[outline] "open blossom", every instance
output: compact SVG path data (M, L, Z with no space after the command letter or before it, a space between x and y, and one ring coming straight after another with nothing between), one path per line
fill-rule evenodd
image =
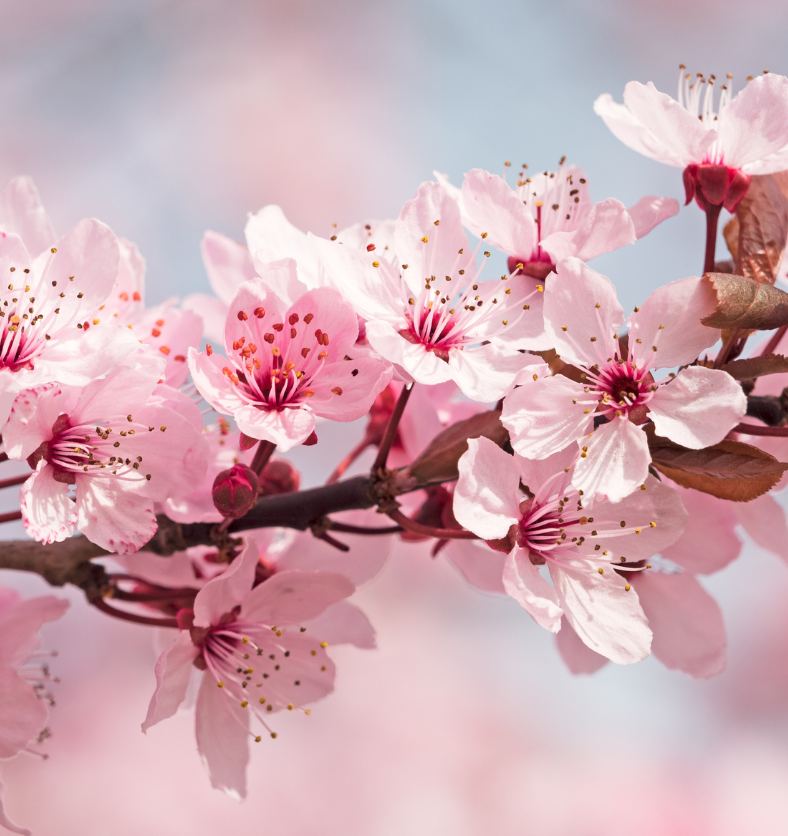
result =
M737 96L732 97L731 76L720 87L720 94L715 111L714 94L715 76L706 77L699 73L694 78L681 66L677 100L657 90L653 83L628 82L624 90L624 105L615 102L609 94L602 95L595 101L594 108L617 138L633 149L655 160L684 169L684 181L688 204L694 196L702 208L722 205L732 213L749 187L751 176L781 171L788 168L788 78L774 74L766 74L750 81Z
M678 203L675 199L647 196L629 209L613 197L598 203L591 202L585 173L578 166L566 166L563 158L556 172L547 171L529 176L523 167L514 187L497 175L478 169L467 172L461 192L457 191L469 228L477 234L488 232L487 243L509 255L509 271L543 280L563 258L573 256L585 261L634 242L645 235L661 222L679 213Z
M679 494L649 476L638 491L615 506L605 501L586 503L583 493L572 487L573 451L559 453L543 461L531 461L508 454L484 437L469 441L469 449L461 459L453 509L458 522L507 555L503 571L503 583L507 593L518 601L540 626L557 633L563 615L588 647L621 665L636 662L649 655L651 633L629 575L645 569L647 559L680 537L686 517ZM547 567L552 584L539 572L540 564ZM523 494L521 482L529 491Z
M604 495L616 503L645 482L651 458L642 424L650 418L658 434L688 448L700 449L720 442L746 413L746 399L738 383L725 372L693 365L656 382L650 371L693 363L701 351L716 342L720 333L699 323L714 307L713 294L704 279L691 277L659 287L629 318L627 341L619 340L625 317L611 282L576 258L561 261L545 292L545 318L550 341L563 360L578 367L579 379L557 376L528 381L506 397L501 420L510 432L512 445L520 455L542 460L569 445L581 447L581 458L575 470L574 485L589 496Z
M273 442L284 452L306 440L314 430L316 415L339 421L352 421L366 414L378 393L387 385L392 375L391 368L375 360L363 357L353 360L348 357L358 334L357 317L337 292L326 287L308 291L298 282L294 260L288 259L270 267L268 285L282 290L275 294L261 279L243 283L231 305L226 322L224 343L226 358L213 353L210 346L204 354L189 349L189 366L200 393L220 414L232 415L239 429L248 436ZM289 305L280 298L286 294L296 300Z
M27 460L34 471L20 491L23 522L29 534L45 544L64 539L76 528L100 547L119 553L134 551L150 539L156 530L153 501L166 499L168 495L188 492L205 474L206 458L199 411L180 394L156 389L163 363L138 369L121 367L107 377L82 388L65 386L26 392L18 398L3 436L10 459ZM74 500L69 496L74 485Z
M514 282L509 275L486 281L481 280L484 263L479 267L463 230L458 205L438 183L424 183L414 199L405 204L395 225L395 252L383 254L374 246L366 252L335 242L312 238L331 282L366 321L366 334L370 344L384 359L396 364L406 379L433 385L453 379L463 393L474 401L498 400L511 386L524 361L519 348L542 348L543 326L540 310L540 291Z
M296 227L288 220L278 205L267 205L258 212L249 216L245 229L246 246L214 231L206 232L201 243L202 258L214 296L193 293L184 300L184 306L198 313L204 321L206 333L210 339L221 340L228 308L242 283L256 278L261 266L288 258L296 260L299 277L309 290L325 285L317 256L307 234ZM373 240L379 248L387 249L393 234L393 221L370 221L355 224L336 233L332 239L363 250Z
M38 631L45 623L61 618L69 606L68 601L52 596L44 596L23 600L16 591L0 586L0 760L8 759L24 751L35 751L27 747L46 734L46 725L52 700L48 687L51 680L46 663L42 664L43 654L39 653L40 642ZM30 831L14 825L5 814L0 796L0 825L16 833L29 835Z
M52 383L81 386L108 372L140 346L125 329L117 328L102 330L90 328L93 312L108 298L118 273L119 253L116 238L108 227L96 220L84 220L35 258L31 256L18 234L0 232L0 270L8 280L0 292L0 426L5 422L14 399L20 391Z
M259 554L256 543L251 539L242 553L225 572L206 584L196 595L193 612L182 611L178 616L183 628L172 647L161 655L155 667L157 685L142 730L172 716L185 698L190 677L195 668L203 672L196 708L197 745L213 785L237 797L245 797L249 739L261 741L258 729L250 730L252 721L275 737L267 722L269 714L283 709L293 710L324 697L333 690L334 666L325 651L326 642L302 626L354 592L354 585L344 577L333 573L281 571L254 587Z

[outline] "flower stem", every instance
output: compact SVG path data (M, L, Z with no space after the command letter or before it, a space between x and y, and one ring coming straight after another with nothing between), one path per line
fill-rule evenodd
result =
M4 480L0 480L0 489L14 486L22 484L30 477L31 473L23 474L22 475Z
M119 619L129 621L135 623L153 626L178 628L179 626L176 618L160 618L144 616L119 610L109 605L100 597L91 602L95 607L106 614Z
M372 471L382 470L386 465L388 455L395 438L396 432L411 393L415 384L411 383L410 385L403 388L388 423L374 462L372 467Z
M258 476L261 476L264 469L276 448L276 444L269 441L261 440L256 451L252 462L250 468L256 472Z
M394 534L403 530L401 526L377 527L366 527L347 524L331 520L331 530L344 533L363 535L381 535Z
M22 514L21 510L0 514L0 523L10 522L15 521L22 519Z
M405 529L413 533L440 539L479 539L476 535L469 531L462 529L454 529L436 528L419 523L412 520L396 509L394 509L386 512L389 517Z
M343 552L350 552L350 547L343 543L330 536L326 531L316 536L320 539L326 542L339 550Z
M788 325L784 325L777 330L760 353L760 356L765 356L773 353L788 330Z
M709 205L706 211L706 239L704 265L704 273L714 272L718 222L722 207L721 203L720 205Z
M732 431L749 435L760 436L788 437L788 426L778 427L774 427L754 425L747 423L739 423Z

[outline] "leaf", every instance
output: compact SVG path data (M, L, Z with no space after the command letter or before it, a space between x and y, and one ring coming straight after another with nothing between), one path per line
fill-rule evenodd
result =
M704 492L728 501L747 502L766 493L777 484L788 466L757 447L741 442L725 440L714 446L699 450L685 448L655 434L651 426L647 431L653 466L681 486Z
M782 355L771 354L763 356L737 360L728 363L720 368L739 381L752 379L765 375L788 372L788 358Z
M416 480L417 485L423 486L440 482L458 479L458 459L468 450L468 439L485 437L502 447L508 440L508 433L500 421L501 409L478 414L452 425L437 435L407 469L407 474Z
M788 323L788 293L748 277L721 273L708 273L703 277L710 282L717 296L717 306L715 311L700 321L705 325L722 329L741 329L772 330Z
M735 247L730 245L735 230L727 225L723 233L736 263L736 273L770 285L775 283L779 264L788 238L788 174L781 172L776 174L753 176L748 191L738 206L736 214L738 233Z

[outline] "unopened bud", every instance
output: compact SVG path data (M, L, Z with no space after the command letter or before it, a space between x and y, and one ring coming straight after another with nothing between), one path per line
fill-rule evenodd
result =
M239 464L218 474L213 484L212 497L215 506L223 516L238 519L244 516L253 506L257 497L258 489L258 477L252 469L244 465Z
M300 482L300 477L298 472L288 461L280 460L269 461L258 480L259 484L259 495L264 496L288 493L298 490Z

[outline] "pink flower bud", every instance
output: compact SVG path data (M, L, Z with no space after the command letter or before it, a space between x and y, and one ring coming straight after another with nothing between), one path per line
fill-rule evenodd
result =
M244 465L239 464L218 474L213 485L212 496L215 507L226 517L237 519L243 517L254 505L258 492L258 478L254 471Z
M298 490L300 479L299 473L289 462L277 459L268 463L259 478L259 495L264 496L287 493Z

